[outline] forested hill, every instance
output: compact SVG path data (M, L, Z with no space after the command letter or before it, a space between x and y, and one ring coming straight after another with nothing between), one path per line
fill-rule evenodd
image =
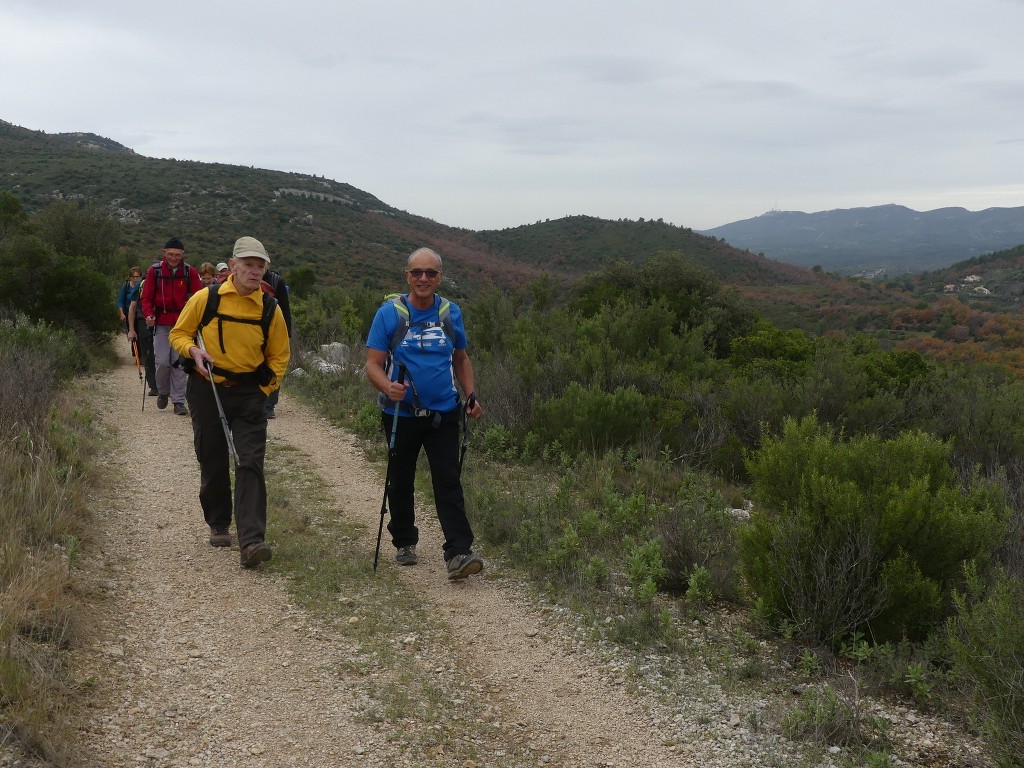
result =
M313 266L324 283L362 284L372 287L394 287L396 261L419 245L431 245L449 258L456 293L467 294L491 284L507 285L510 277L526 281L545 273L566 281L621 259L638 264L660 250L680 251L695 263L708 268L723 282L765 289L772 285L821 282L822 276L740 250L686 228L653 221L606 220L577 216L497 231L476 232L451 227L396 208L351 185L321 177L256 168L144 157L110 139L83 133L52 135L0 122L0 188L17 194L28 211L37 211L57 200L80 200L112 212L121 222L125 246L140 262L152 257L171 234L181 235L188 247L191 262L223 260L235 236L251 233L263 239L277 257L275 264L284 270L305 265Z
M808 270L737 249L715 238L702 235L691 230L652 220L608 220L585 216L573 216L503 230L478 232L476 236L492 250L520 263L552 268L574 274L589 272L620 259L636 263L655 252L676 251L686 254L687 260L712 272L723 282L743 286L782 284L804 284L815 280Z

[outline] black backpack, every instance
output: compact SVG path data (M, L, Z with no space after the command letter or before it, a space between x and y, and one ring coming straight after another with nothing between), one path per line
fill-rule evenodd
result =
M197 331L201 330L211 322L215 316L222 321L228 321L261 326L263 333L263 348L265 349L268 340L269 330L278 302L276 298L265 291L262 293L263 299L263 312L260 320L238 318L228 315L218 313L220 297L219 290L221 283L214 283L206 289L209 293L206 307L200 321ZM219 326L219 341L221 352L225 351L223 339L222 326Z
M239 318L218 312L220 298L219 289L222 283L214 283L206 289L209 293L206 306L197 329L197 334L216 317L221 321L218 326L218 341L221 351L225 351L223 336L223 322L228 321L261 326L263 333L263 342L262 347L265 351L269 335L269 329L278 305L278 299L263 291L263 311L260 320ZM273 374L264 361L255 372L247 373L230 372L213 365L213 371L218 374L235 380L244 381L253 377L262 385L269 384Z

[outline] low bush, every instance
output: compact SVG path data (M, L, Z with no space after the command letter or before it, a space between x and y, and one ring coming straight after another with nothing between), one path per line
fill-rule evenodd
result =
M791 624L798 636L835 648L848 635L861 630L876 643L908 637L922 639L945 615L965 561L987 561L1004 533L1007 509L991 486L978 483L961 488L950 462L950 445L921 432L907 432L887 441L868 435L844 441L812 416L799 421L787 420L780 438L766 438L761 449L750 456L747 463L760 507L739 537L742 566L751 588L777 622Z
M968 570L968 591L956 596L957 615L948 623L947 633L957 676L976 705L983 732L1000 765L1008 768L1024 766L1024 624L1020 621L1024 612L1024 582L1004 574L998 575L987 593L974 570Z
M710 598L736 600L738 593L738 557L734 529L736 522L731 516L721 495L695 475L690 475L681 482L676 503L666 509L657 522L657 530L662 546L662 556L665 566L665 574L659 585L666 592L680 595L691 591L693 585L698 585L700 594L691 595L700 602Z

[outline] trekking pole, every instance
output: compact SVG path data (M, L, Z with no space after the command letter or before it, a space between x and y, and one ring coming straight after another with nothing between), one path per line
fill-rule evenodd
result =
M390 437L384 490L376 546L373 563L373 572L376 572L379 556L385 514L387 510L387 505L393 456L394 456L397 429L400 407L400 402L395 402L394 412ZM406 366L399 364L397 382L400 384L404 383L406 372Z
M236 471L239 463L239 456L235 447L227 419L217 391L211 364L207 361L206 365L217 408L227 443L235 464ZM201 330L198 330L196 336L197 344L202 351L206 352L206 349Z
M147 394L146 393L146 384L140 361L139 350L137 340L129 339L136 364L140 380L143 384L142 397L142 412L144 413L145 402Z
M468 417L468 411L473 408L476 402L476 396L474 392L468 400L462 413L463 440L461 447L458 468L459 476L461 479L464 458L469 445L471 432L470 421Z

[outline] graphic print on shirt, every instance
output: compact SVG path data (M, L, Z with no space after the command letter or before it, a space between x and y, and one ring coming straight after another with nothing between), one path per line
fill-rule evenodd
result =
M441 322L426 322L424 323L411 323L404 338L398 346L426 351L442 350L447 351L451 349L451 343L444 331Z

